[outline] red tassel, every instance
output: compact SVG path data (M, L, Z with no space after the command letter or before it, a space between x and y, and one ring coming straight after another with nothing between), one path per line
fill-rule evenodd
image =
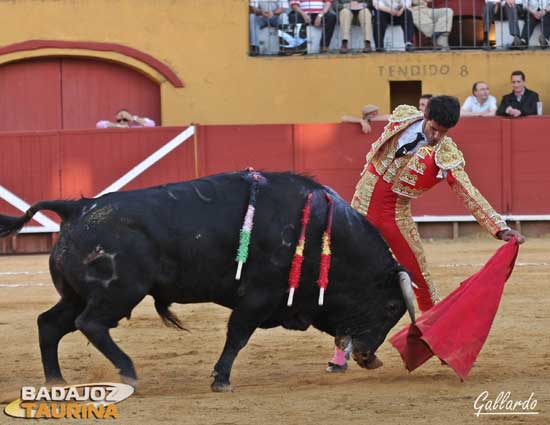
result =
M305 246L306 233L308 224L310 220L312 193L307 196L305 205L302 211L302 216L301 221L302 225L298 243L296 247L295 254L291 266L289 277L289 283L290 295L287 304L288 306L292 305L292 300L294 289L296 289L299 285L303 260L303 253Z
M301 255L295 254L291 267L291 269L289 277L289 288L298 288L301 273L301 269L304 257Z
M320 264L320 272L318 282L317 282L319 287L322 288L326 289L328 285L328 275L330 267L331 257L331 255L327 255L323 254L321 255Z

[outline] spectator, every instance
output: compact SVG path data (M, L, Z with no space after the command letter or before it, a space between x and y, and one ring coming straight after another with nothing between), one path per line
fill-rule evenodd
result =
M412 5L411 9L414 25L427 37L432 38L434 47L438 47L444 50L449 50L448 37L452 28L453 16L453 10L450 8L429 8L427 5L433 0L412 0Z
M484 31L483 46L486 50L491 48L489 42L488 35L490 31L490 25L494 22L494 18L500 7L504 10L504 15L509 22L509 32L513 39L510 48L518 48L525 47L528 43L520 38L520 33L518 19L524 16L525 12L522 5L522 0L502 0L500 3L492 0L485 0L486 2L484 10L483 19Z
M546 48L550 42L550 0L529 0L527 4L526 22L523 28L521 37L527 45L531 36L537 24L541 24L541 33L539 37L539 43L542 48Z
M493 116L496 114L497 106L495 97L490 95L488 84L483 81L478 81L473 84L472 91L473 95L468 97L465 101L461 109L461 116L483 116L481 117Z
M259 54L259 34L260 30L268 26L271 27L276 27L280 24L279 20L285 9L285 3L288 4L288 2L271 0L250 0L249 6L250 16L250 55L255 56Z
M136 115L131 114L127 109L122 109L117 112L115 119L115 123L107 120L101 120L96 123L96 128L126 128L149 127L155 127L155 123L152 119L145 117L140 117Z
M368 104L362 108L362 114L361 118L353 116L343 116L340 122L355 123L359 123L361 126L363 132L367 134L371 132L370 121L384 121L388 120L388 115L379 115L378 113L379 109L378 105Z
M302 23L309 24L313 23L314 26L322 29L322 33L320 41L320 52L323 53L327 52L332 38L336 23L336 16L330 11L332 4L332 0L321 0L317 1L299 0L291 0L290 3L292 10L289 14L289 21L291 24Z
M392 25L399 24L403 30L405 46L406 51L410 51L414 50L412 42L413 40L414 30L412 14L410 9L411 5L411 0L373 0L374 12L374 35L377 51L384 51L384 38L388 25Z
M362 30L364 43L363 53L368 53L372 51L372 16L366 0L355 1L349 0L337 0L336 5L339 11L341 43L340 53L344 54L349 52L349 43L352 23L354 19L358 20Z
M433 96L434 95L428 94L423 94L419 99L419 108L418 108L421 112L425 114L427 105L428 105L430 100Z
M511 79L513 91L509 94L502 97L501 103L497 111L497 115L515 118L522 116L535 115L537 114L537 103L539 100L539 95L535 92L530 90L525 87L525 74L521 71L514 71L511 75Z

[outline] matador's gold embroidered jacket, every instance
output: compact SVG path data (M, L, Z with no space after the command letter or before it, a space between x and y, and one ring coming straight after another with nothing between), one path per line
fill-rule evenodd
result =
M445 179L481 225L493 235L502 230L509 229L502 217L494 210L488 202L472 184L465 170L465 161L462 153L450 137L445 137L434 146L423 146L413 154L395 158L399 136L401 132L413 123L424 118L422 113L414 107L402 104L395 109L381 136L372 146L366 158L366 164L362 176L370 166L387 182L392 184L392 191L401 196L412 199L416 198L439 182ZM361 211L361 205L367 206L370 200L361 198L370 197L370 190L361 186L372 180L362 178L359 182L354 200L354 206L365 215L367 211Z

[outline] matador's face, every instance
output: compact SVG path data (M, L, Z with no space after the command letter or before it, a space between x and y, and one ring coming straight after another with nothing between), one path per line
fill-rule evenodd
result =
M445 137L449 129L440 125L436 121L432 120L426 120L424 124L423 132L427 139L428 144L432 146L436 144L444 137Z

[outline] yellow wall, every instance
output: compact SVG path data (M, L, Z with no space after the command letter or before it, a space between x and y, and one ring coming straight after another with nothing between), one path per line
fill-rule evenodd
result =
M389 80L423 80L423 92L453 94L462 101L469 95L473 80L487 80L496 99L510 91L509 77L512 70L521 69L527 74L527 85L541 95L546 112L550 114L550 51L516 52L487 52L479 51L440 53L341 55L294 57L248 57L248 0L13 0L0 2L0 46L35 39L46 39L119 43L145 52L171 67L186 84L178 90L148 66L119 54L83 52L88 54L126 63L161 83L163 125L179 125L194 122L206 124L315 122L335 122L344 114L357 113L363 103L378 103L384 113L389 111ZM0 63L37 55L43 52L28 52L1 56ZM67 52L49 48L44 54L54 55Z

